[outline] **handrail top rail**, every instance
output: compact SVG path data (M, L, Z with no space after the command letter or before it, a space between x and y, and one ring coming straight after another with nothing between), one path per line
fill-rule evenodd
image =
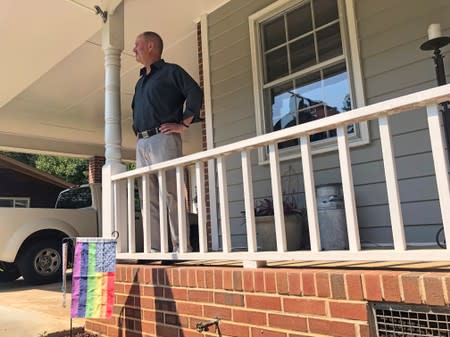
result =
M342 113L307 123L298 125L285 129L258 136L218 147L149 166L129 171L116 174L111 177L112 181L116 181L140 176L144 174L156 173L160 170L166 170L175 167L188 165L200 161L204 162L227 154L239 152L285 140L297 135L304 136L327 130L331 127L341 127L350 124L372 119L384 115L393 115L406 111L424 107L431 104L438 104L450 100L450 84L435 87L358 108Z

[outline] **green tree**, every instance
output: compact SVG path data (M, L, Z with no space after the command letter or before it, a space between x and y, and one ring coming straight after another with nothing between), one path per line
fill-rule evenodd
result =
M44 155L39 155L36 159L35 163L35 167L48 173L57 176L66 181L74 184L79 185L84 184L88 182L88 161L84 159L61 157L50 156Z

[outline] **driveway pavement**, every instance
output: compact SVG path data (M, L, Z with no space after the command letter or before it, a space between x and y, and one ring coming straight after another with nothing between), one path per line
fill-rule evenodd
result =
M45 334L69 329L70 325L70 282L68 285L68 293L66 297L66 308L62 308L62 295L60 283L38 286L31 286L26 284L20 279L10 283L0 283L0 337L38 337ZM84 319L73 319L73 327L77 327L84 326Z

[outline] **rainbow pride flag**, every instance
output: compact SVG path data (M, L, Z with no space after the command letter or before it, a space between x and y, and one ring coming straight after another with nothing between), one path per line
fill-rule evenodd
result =
M75 246L74 260L72 274L72 292L71 317L100 318L111 318L114 299L115 264L116 254L116 242L114 239L94 238L77 238Z

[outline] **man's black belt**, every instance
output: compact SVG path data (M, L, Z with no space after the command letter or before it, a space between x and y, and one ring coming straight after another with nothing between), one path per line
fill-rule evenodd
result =
M147 138L151 137L161 132L159 129L160 128L154 128L140 132L137 133L139 139L144 138L144 139Z

